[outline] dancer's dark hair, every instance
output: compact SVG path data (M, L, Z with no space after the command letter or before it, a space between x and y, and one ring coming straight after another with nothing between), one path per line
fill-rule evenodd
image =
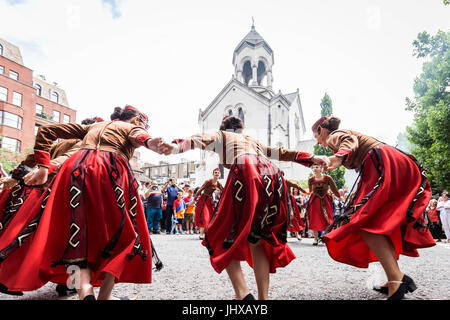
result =
M81 124L85 125L89 125L97 122L96 120L97 118L95 117L93 118L87 118L81 121Z
M244 125L241 119L237 117L233 116L227 116L223 118L223 119L219 129L225 131L232 131L237 133L241 133L244 127Z
M124 121L129 120L139 115L139 113L137 110L121 108L122 107L116 107L114 110L113 114L110 115L111 120L119 120Z
M332 132L338 129L341 121L339 118L333 116L328 119L325 120L319 125L318 129L319 133L320 128L324 128L330 130L328 131Z

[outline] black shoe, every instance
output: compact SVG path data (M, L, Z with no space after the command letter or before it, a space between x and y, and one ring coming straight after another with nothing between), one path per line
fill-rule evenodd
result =
M161 234L161 232L159 231L153 231L153 234Z
M58 284L55 289L58 294L59 297L68 296L70 294L72 294L77 293L76 289L69 289L67 286Z
M318 245L318 242L312 242L314 243L311 245L316 246Z
M403 299L404 295L408 293L408 292L412 292L416 290L418 288L417 287L414 282L410 277L405 274L403 277L401 282L402 282L396 292L391 296L386 299L389 300L399 300Z
M7 287L4 285L0 283L0 293L16 296L23 296L23 292L19 291L9 291Z
M88 295L82 300L96 300L95 296L93 295Z
M250 293L249 294L245 296L242 300L255 300L254 296Z
M387 295L388 293L388 287L378 286L374 286L373 289L374 290L380 293L385 294Z

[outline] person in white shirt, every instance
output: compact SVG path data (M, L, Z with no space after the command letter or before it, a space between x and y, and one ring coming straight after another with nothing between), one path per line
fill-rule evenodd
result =
M450 201L447 193L443 193L442 197L439 199L442 201L439 201L437 206L437 210L440 210L440 217L442 224L447 240L447 242L450 242Z

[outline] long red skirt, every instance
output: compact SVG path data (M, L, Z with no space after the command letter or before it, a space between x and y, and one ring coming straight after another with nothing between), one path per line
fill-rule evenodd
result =
M328 233L324 238L329 254L334 260L358 267L367 268L369 263L379 261L358 234L358 231L363 230L370 233L386 235L392 240L397 258L402 254L414 257L419 256L416 249L430 247L435 244L430 232L426 227L422 225L423 215L431 197L431 188L418 163L412 156L403 153L392 147L386 145L372 149L368 154L364 162L362 173L354 201L353 212L348 223Z
M305 226L301 218L300 214L300 210L295 198L293 195L290 195L291 206L293 211L293 216L289 223L288 230L290 232L300 232L304 227Z
M34 188L18 184L10 189L5 190L2 194L0 198L0 236L5 230L9 225L12 220L20 211L26 201L30 198L34 201L42 194L42 188Z
M276 268L286 266L296 257L287 244L288 211L287 196L287 187L281 171L263 156L247 154L236 158L228 176L218 209L206 230L204 244L209 250L211 264L216 272L220 273L229 265L232 260L247 261L251 267L253 264L249 243L254 243L261 240L269 260L271 273L276 273Z
M331 197L327 194L324 198L325 206L327 214L329 220L329 224L324 215L321 204L320 197L316 196L317 195L312 194L308 203L309 229L315 231L322 231L326 230L329 225L333 222L333 214L332 201Z
M212 198L203 194L202 194L199 199L196 205L195 212L194 222L197 227L201 227L206 228L210 222L210 218L213 216L214 212L214 206Z
M50 281L59 283L63 279L67 279L67 265L77 265L82 268L87 266L93 271L91 284L99 286L106 272L113 274L118 282L151 283L152 266L151 247L142 204L138 199L137 190L138 185L132 174L128 161L121 156L111 152L88 150L81 150L66 161L48 188L35 204L25 202L34 213L33 217L19 233L13 231L11 226L0 239L0 256L3 261L0 267L0 282L13 291L28 291L38 289ZM13 239L6 239L6 234L13 234ZM12 240L5 248L6 240Z

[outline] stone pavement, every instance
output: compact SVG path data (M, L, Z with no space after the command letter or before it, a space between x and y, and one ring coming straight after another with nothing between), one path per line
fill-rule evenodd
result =
M284 268L271 275L270 298L280 300L369 300L385 299L383 295L377 293L370 289L372 283L383 283L386 279L379 263L372 263L368 269L360 269L336 262L329 257L325 245L312 246L312 238L299 241L294 238L288 238L289 244L297 258ZM208 252L202 245L197 235L151 235L152 239L159 255L165 266L161 271L153 273L153 283L148 285L136 284L117 284L112 295L117 298L127 296L132 299L194 300L217 299L234 299L232 288L225 271L218 275L210 266ZM416 258L401 256L399 262L401 269L415 280L418 288L414 293L406 295L407 299L450 299L450 243L439 243L431 248L419 250L420 257ZM50 283L35 292L26 292L22 298L0 294L0 299L77 299L76 295L59 298L54 290L55 284ZM251 268L244 262L243 269L251 292L256 295L257 291Z

